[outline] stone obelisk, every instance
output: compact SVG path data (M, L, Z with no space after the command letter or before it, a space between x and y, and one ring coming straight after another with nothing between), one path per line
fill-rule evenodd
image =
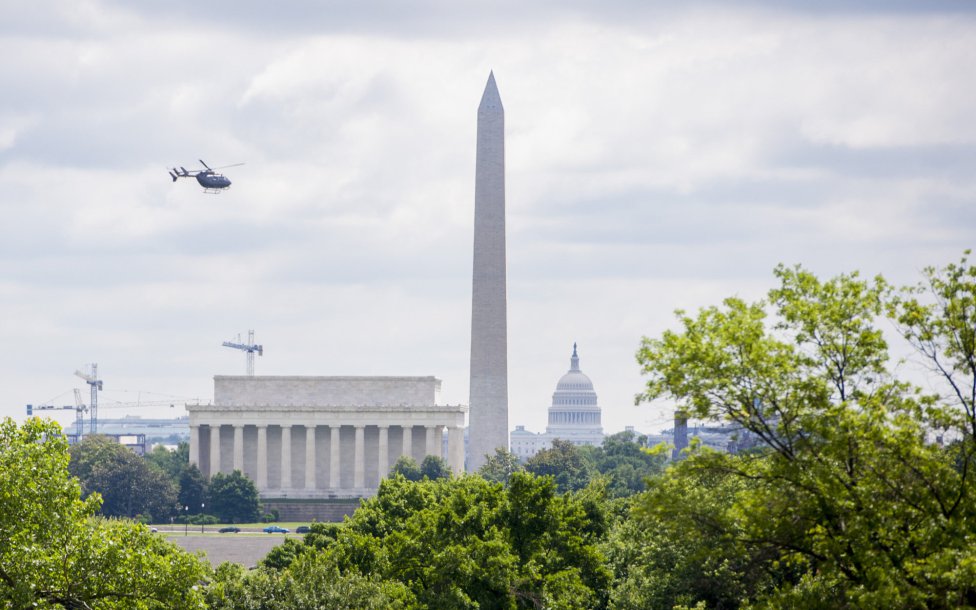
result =
M467 470L474 471L484 464L486 455L493 455L497 447L508 448L507 333L504 130L504 112L493 74L489 76L478 110L477 134L471 343L468 447Z

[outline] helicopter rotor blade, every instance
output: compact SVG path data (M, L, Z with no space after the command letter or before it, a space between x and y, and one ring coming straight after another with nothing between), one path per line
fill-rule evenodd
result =
M200 162L206 169L210 170L211 169L201 158Z
M214 168L211 169L218 170L225 169L227 168L241 166L246 164L244 163L235 163L237 164L233 164Z

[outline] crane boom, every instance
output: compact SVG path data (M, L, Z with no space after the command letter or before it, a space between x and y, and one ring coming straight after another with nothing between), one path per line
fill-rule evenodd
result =
M75 389L76 405L66 405L62 406L41 404L43 405L34 405L30 404L26 405L27 415L32 416L34 411L51 410L72 410L76 411L76 434L79 439L83 436L84 428L84 412L87 408L80 400L80 391Z
M239 335L237 342L227 341L223 342L222 346L240 350L246 352L246 372L247 376L254 376L254 355L256 352L259 356L263 356L263 345L254 343L254 331L249 329L247 343L242 343Z

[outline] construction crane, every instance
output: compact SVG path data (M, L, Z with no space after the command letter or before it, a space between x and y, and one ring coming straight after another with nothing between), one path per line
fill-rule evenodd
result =
M63 406L51 405L34 405L30 404L26 405L27 415L32 416L34 411L51 410L76 410L76 434L79 439L83 436L84 430L84 414L88 407L82 403L79 389L74 389L75 399L75 405L67 405Z
M90 417L89 434L97 434L97 415L98 391L103 390L103 385L102 380L98 380L97 363L90 364L90 373L84 373L80 371L75 371L75 375L83 379L91 388L91 395L89 411L90 411Z
M81 390L75 387L73 391L75 399L76 421L76 433L79 439L83 436L84 428L84 414L88 409L87 405L84 404L81 397Z
M240 335L238 335L237 342L226 341L221 344L223 346L241 350L246 352L246 372L247 376L254 376L254 353L256 352L259 356L263 356L263 346L254 343L254 331L249 329L247 343L241 343Z

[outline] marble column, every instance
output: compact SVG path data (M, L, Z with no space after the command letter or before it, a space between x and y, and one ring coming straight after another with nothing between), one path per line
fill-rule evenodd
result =
M243 445L244 431L244 426L236 423L234 426L233 463L233 469L243 472L244 468L244 449Z
M435 436L436 442L435 455L442 458L447 459L444 452L444 435L445 425L436 425L435 428Z
M305 483L304 488L307 490L315 490L317 486L316 481L316 429L314 425L306 425L306 448L305 471Z
M292 454L291 425L281 425L281 469L280 488L286 490L292 488Z
M199 462L200 448L199 426L195 425L190 426L189 463L194 465L200 466Z
M217 424L210 424L210 469L209 476L212 477L220 471L220 426Z
M365 487L365 461L364 456L365 434L365 427L359 424L355 429L354 462L354 488L361 489Z
M452 469L456 474L460 474L464 472L464 431L462 427L458 426L452 426L448 428L448 460Z
M402 446L401 455L405 456L412 457L412 426L404 425L402 428Z
M436 426L426 426L425 455L432 455L439 456L440 454L439 447L436 446L435 441Z
M378 455L378 476L380 480L386 477L388 473L389 457L388 434L389 429L388 426L379 426Z
M267 441L267 425L257 425L257 475L256 486L259 492L266 491L268 484L268 478L267 474L268 466Z
M333 424L330 428L330 468L329 487L333 489L339 489L341 486L340 473L340 426Z

